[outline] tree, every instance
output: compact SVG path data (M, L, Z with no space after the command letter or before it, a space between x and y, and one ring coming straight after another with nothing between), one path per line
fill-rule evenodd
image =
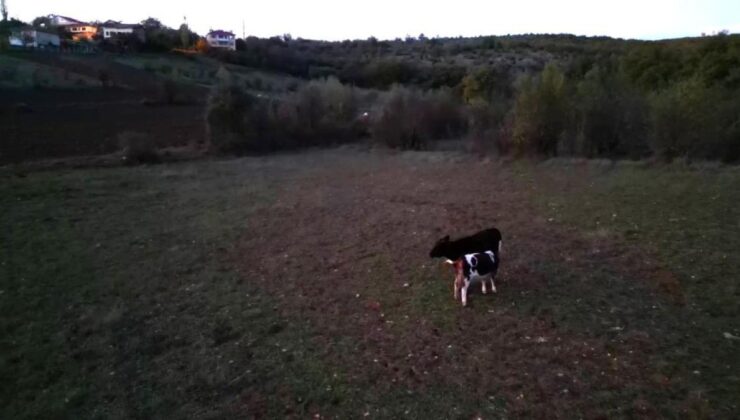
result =
M9 20L5 21L0 20L0 51L4 51L10 47L9 42L9 36L13 31L17 29L21 29L28 25L24 22L14 18L10 18Z
M489 101L496 97L507 98L510 94L510 88L511 82L507 71L488 66L476 69L465 76L462 81L463 94L463 98L468 104L477 99Z
M191 33L187 24L184 23L180 26L179 31L181 46L184 48L189 48L191 45Z
M630 86L622 74L605 66L596 65L586 73L585 77L576 85L575 100L572 105L575 116L570 141L568 152L589 157L621 157L628 156L634 158L644 157L647 153L648 115L647 104L643 95Z
M514 118L513 139L520 152L527 152L545 156L558 156L558 143L561 137L567 118L567 112L565 92L565 79L563 73L552 63L547 65L537 79L527 77L521 82L514 110Z
M246 51L247 47L246 41L244 39L238 38L237 38L235 42L235 46L237 51ZM197 48L197 43L196 46Z
M151 17L149 17L141 22L141 25L149 29L159 29L163 27L162 23L158 19Z
M209 46L206 40L202 38L199 38L196 43L195 46L196 50L202 53L208 51Z
M46 16L39 16L32 21L32 26L36 28L42 28L44 29L51 28L52 24L52 22L50 18Z
M681 82L651 95L651 146L656 154L667 159L678 157L709 159L721 158L730 161L736 159L732 143L736 141L733 136L737 134L738 115L736 101L731 91L728 95L721 87L706 87L702 81L695 77Z
M6 0L0 0L0 9L3 17L3 21L6 22L8 19L8 12L7 7Z

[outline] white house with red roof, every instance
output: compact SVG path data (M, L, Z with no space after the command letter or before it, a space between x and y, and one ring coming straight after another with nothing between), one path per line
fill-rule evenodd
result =
M217 30L211 30L206 36L206 40L209 46L213 48L221 48L225 49L236 50L236 38L235 34L229 31Z

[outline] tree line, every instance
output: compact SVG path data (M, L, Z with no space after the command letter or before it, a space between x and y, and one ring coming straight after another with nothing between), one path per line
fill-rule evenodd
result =
M320 81L356 92L376 92L365 108L373 109L367 122L369 136L394 147L423 148L434 138L467 135L479 148L503 154L550 156L568 155L615 158L672 158L715 159L731 162L740 158L740 35L721 34L709 37L652 42L560 35L434 39L420 38L389 41L370 40L335 42L308 41L285 36L266 39L250 38L239 41L236 52L210 51L212 56L221 60L315 80L314 89L322 89ZM273 122L288 114L269 110L298 99L285 97L278 104L260 99ZM259 150L300 145L300 133L293 132L293 140L261 144ZM315 131L317 124L284 124L275 122L275 126L313 127L312 144L323 136ZM341 107L347 102L332 103L330 97L323 97L324 106ZM326 133L326 138L336 139L337 133ZM344 132L360 135L362 130ZM268 133L270 124L262 125Z

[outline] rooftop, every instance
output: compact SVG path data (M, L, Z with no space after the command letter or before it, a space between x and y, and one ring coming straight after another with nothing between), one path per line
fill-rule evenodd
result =
M234 33L230 31L218 30L210 30L207 35L209 36L213 36L220 37L229 36L234 37L235 35Z

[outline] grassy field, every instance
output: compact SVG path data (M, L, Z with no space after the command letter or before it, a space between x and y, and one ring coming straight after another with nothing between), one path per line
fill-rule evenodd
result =
M60 68L45 65L26 60L6 54L0 54L0 89L56 88L67 89L95 88L100 87L100 83L97 79L81 74L64 70Z
M204 56L181 57L176 55L146 54L140 54L116 58L116 62L139 69L144 70L152 74L179 82L201 85L210 87L217 83L217 72L222 67L228 68L239 85L250 91L277 93L285 92L291 84L294 88L305 82L300 79L286 75L280 75L261 71L241 66L226 64Z
M479 162L458 154L426 152L388 155L341 149L300 154L115 169L47 171L18 176L5 169L0 182L0 278L0 376L0 418L304 418L309 416L391 418L662 417L729 418L740 405L738 297L740 173L736 169L550 162L544 164ZM448 233L457 236L491 225L499 226L504 235L504 258L496 296L472 295L470 308L462 309L451 297L451 273L426 255L434 240Z

